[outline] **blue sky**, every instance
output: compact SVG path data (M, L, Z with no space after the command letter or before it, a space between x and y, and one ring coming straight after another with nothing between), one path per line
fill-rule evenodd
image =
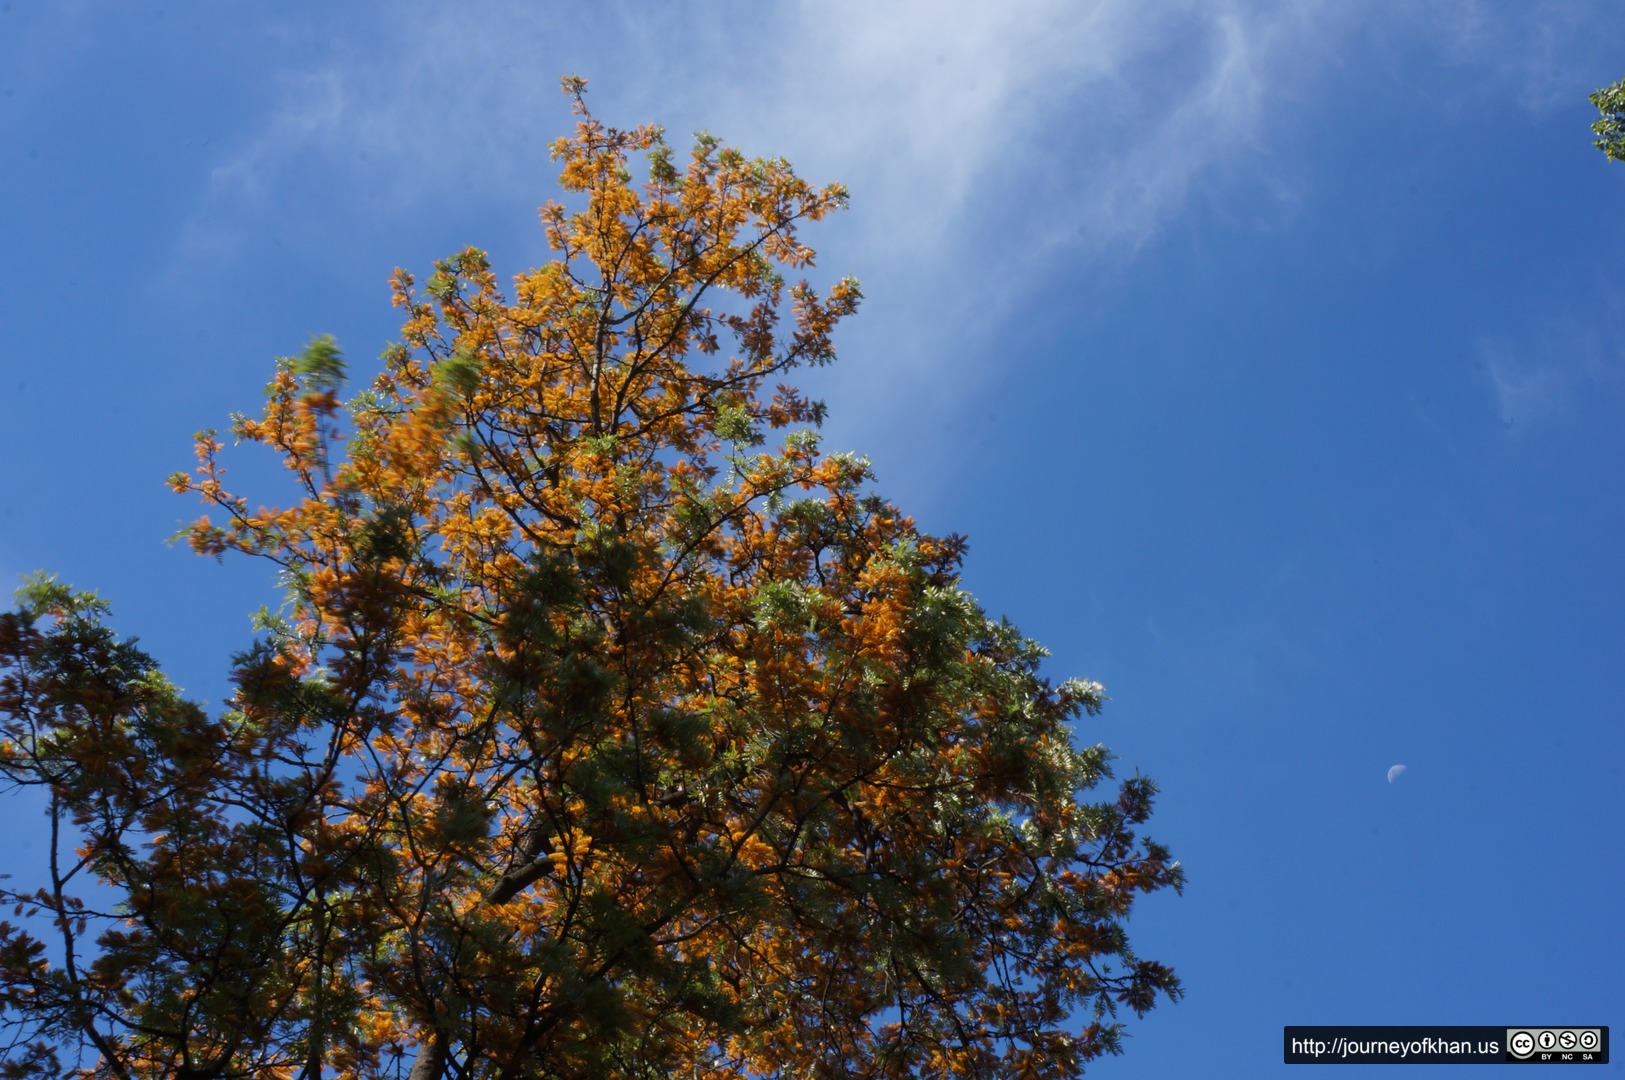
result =
M1622 844L1625 481L1625 170L1590 147L1588 93L1625 75L1625 12L1613 4L1122 2L605 4L104 5L0 4L0 456L0 576L44 568L112 600L116 615L193 695L223 698L227 656L249 640L248 612L277 599L263 567L201 560L164 540L199 509L161 482L190 463L190 433L256 407L273 362L320 332L337 335L359 377L398 329L386 277L476 244L509 276L546 257L534 208L556 194L545 145L570 125L557 77L585 75L595 111L611 123L663 122L677 144L704 127L751 154L785 155L811 180L847 182L853 209L808 233L825 275L856 274L868 299L840 336L841 361L800 380L831 406L826 446L870 455L885 493L932 530L971 536L966 586L1053 651L1050 674L1101 679L1114 700L1081 734L1163 785L1152 831L1188 868L1186 895L1150 897L1130 924L1138 951L1176 966L1189 996L1130 1026L1129 1054L1091 1069L1099 1077L1275 1075L1283 1024L1625 1024ZM27 859L33 808L1 799L10 860ZM245 489L275 493L275 470L245 454L231 457Z

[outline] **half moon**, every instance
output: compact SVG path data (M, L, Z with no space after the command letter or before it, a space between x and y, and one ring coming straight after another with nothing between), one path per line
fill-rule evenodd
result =
M1406 771L1406 766L1402 764L1395 764L1388 769L1387 774L1387 779L1390 784L1394 783L1398 776Z

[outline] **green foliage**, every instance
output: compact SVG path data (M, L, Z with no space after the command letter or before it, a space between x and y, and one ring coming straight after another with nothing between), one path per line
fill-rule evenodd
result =
M345 365L335 339L329 335L317 335L292 363L292 370L302 377L306 387L317 392L335 392L342 387L345 377Z
M1076 743L1074 725L1104 702L1099 684L1043 677L1044 650L961 588L962 537L933 537L874 492L867 460L819 452L821 406L776 381L786 369L833 358L832 332L860 298L850 279L823 294L782 274L814 264L795 228L845 204L844 189L807 185L779 158L749 158L703 135L680 173L654 127L624 133L591 120L577 79L565 83L582 123L554 148L583 209L543 207L552 263L518 277L512 303L476 248L439 262L420 294L404 270L393 281L405 338L341 427L343 360L330 337L279 363L261 418L233 417L237 439L272 450L297 480L300 502L269 508L227 491L214 432L199 433L196 475L171 478L218 513L188 530L196 551L263 556L278 566L287 602L254 617L259 639L232 660L232 697L218 716L187 700L135 643L113 634L101 599L37 575L0 620L0 784L33 789L45 801L49 852L26 885L0 888L23 925L0 924L0 1077L462 1080L1070 1077L1120 1045L1119 1007L1138 1014L1182 992L1172 969L1134 956L1123 925L1139 895L1183 884L1167 850L1140 834L1156 790L1137 776L1102 794L1110 753ZM631 188L630 154L650 154L649 183Z
M437 387L450 398L465 400L471 397L479 386L483 362L477 355L459 352L436 364L433 369L433 378Z
M1600 116L1592 123L1592 131L1597 137L1593 144L1610 159L1616 161L1625 161L1625 79L1595 92L1590 97L1590 101L1599 110Z
M21 613L33 620L47 617L66 618L98 618L110 611L110 606L92 591L77 591L59 582L56 576L41 572L25 575L24 584L14 591Z

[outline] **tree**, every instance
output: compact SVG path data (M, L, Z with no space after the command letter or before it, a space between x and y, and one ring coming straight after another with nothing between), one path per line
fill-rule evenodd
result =
M1592 131L1597 137L1593 144L1611 160L1625 162L1625 79L1593 93L1589 100L1599 110L1600 116L1592 123Z
M749 160L703 133L681 169L657 128L611 129L589 115L580 80L565 80L580 123L553 151L580 209L542 208L553 262L518 277L511 302L477 249L441 262L421 288L397 270L393 294L407 321L372 388L340 403L344 361L327 338L279 365L261 418L234 417L233 434L277 453L303 490L291 506L260 510L226 488L217 435L199 435L197 471L170 478L212 509L186 532L196 551L272 559L287 581L286 615L260 614L261 638L235 661L230 707L216 717L185 701L134 643L117 639L97 598L37 577L0 624L4 777L45 793L54 848L43 886L2 894L34 920L0 926L0 1010L13 1037L4 1073L123 1077L538 1077L1075 1076L1091 1057L1120 1050L1119 1007L1140 1014L1181 989L1169 967L1133 955L1122 926L1136 895L1183 882L1164 848L1139 836L1156 788L1139 776L1091 803L1110 753L1073 744L1071 722L1102 707L1099 684L1041 678L1042 648L984 613L958 583L965 540L930 536L869 490L868 463L818 449L823 406L770 379L798 364L832 360L831 332L860 302L856 282L787 286L780 272L812 265L796 229L845 204L841 187L810 187L782 160ZM632 186L631 155L648 155L648 182Z

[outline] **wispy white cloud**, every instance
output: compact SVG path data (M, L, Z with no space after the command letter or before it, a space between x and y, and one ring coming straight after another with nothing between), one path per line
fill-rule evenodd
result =
M1337 16L1312 3L1284 12L1245 2L1143 5L1132 0L1017 0L998 6L913 0L808 2L764 11L744 4L568 15L521 5L404 5L361 37L336 37L303 67L279 74L280 103L223 153L177 253L183 263L229 256L237 240L288 210L278 189L314 172L341 218L410 221L449 199L509 210L517 200L539 203L551 190L546 145L568 123L555 83L568 70L591 78L594 107L611 122L664 121L675 135L706 126L749 152L787 155L812 180L841 179L853 190L853 212L811 239L840 253L829 265L864 276L873 302L856 332L871 353L883 352L910 409L951 410L991 366L966 362L964 354L1060 259L1073 269L1134 252L1199 198L1210 201L1237 176L1274 193L1284 215L1292 203L1287 171L1270 165L1269 120L1339 33ZM897 396L869 384L859 397L872 412L898 409ZM849 367L833 380L874 382L873 367Z
M302 162L338 157L337 148L356 133L346 113L345 84L336 69L282 72L280 100L259 128L211 168L199 207L184 224L174 257L181 263L192 264L233 257L239 250L245 231L261 224L268 213L277 188L286 180L288 172ZM331 160L324 160L321 167L331 169ZM181 267L172 264L171 275Z
M1088 4L1027 0L999 7L912 1L883 5L844 0L762 13L738 6L561 24L526 7L480 6L483 18L424 4L373 28L374 38L338 40L306 67L279 75L283 99L215 165L191 231L209 237L249 223L292 172L315 170L380 204L372 212L416 209L448 195L489 202L538 197L547 139L560 128L553 85L565 69L593 76L595 100L606 114L643 107L675 127L705 125L757 152L783 153L819 179L841 178L853 188L863 242L877 260L926 264L972 240L992 265L1060 247L1100 252L1142 243L1186 202L1196 178L1260 151L1272 84L1320 27L1305 7L1284 17L1243 4L1155 6L1112 0Z
M1625 391L1625 357L1618 345L1623 303L1584 312L1550 311L1537 327L1518 334L1485 339L1479 343L1480 367L1494 402L1497 417L1512 439L1521 439L1567 421L1590 403L1618 402Z
M911 423L909 454L923 461L936 455L923 441L959 442L949 431L988 380L1020 368L994 336L1053 279L1115 273L1194 205L1222 209L1236 191L1270 224L1290 217L1296 202L1292 170L1272 153L1271 126L1280 107L1299 101L1346 26L1334 10L1309 3L1284 11L1246 3L1151 5L1115 0L1084 3L1030 0L995 7L919 2L807 4L774 28L783 39L798 42L755 87L743 81L695 86L684 95L688 109L721 102L729 111L726 131L784 151L812 174L843 178L853 189L854 205L840 251L856 260L873 302L850 339L865 357L884 357L884 372L867 363L844 365L830 379L850 427L872 432L892 416L937 417L942 433L923 437ZM920 472L944 475L938 461Z
M256 200L266 197L270 185L301 156L313 151L334 155L342 143L353 148L367 148L372 130L347 116L344 80L339 70L330 68L286 73L281 76L283 87L280 102L264 121L264 128L215 167L210 174L211 193L217 197Z
M1495 399L1498 419L1514 437L1522 437L1558 416L1569 407L1571 371L1567 366L1547 359L1537 359L1518 352L1503 342L1484 343L1481 350L1483 369Z
M351 228L363 220L398 236L451 203L503 213L542 202L552 191L547 146L570 122L555 86L565 71L589 77L594 110L612 123L664 122L678 141L703 126L750 153L783 154L813 181L842 180L853 190L853 211L810 236L830 271L857 271L872 301L843 341L866 362L843 364L825 378L842 403L835 422L872 432L886 414L954 417L999 366L986 362L991 333L1054 272L1115 271L1194 209L1270 228L1292 220L1303 172L1287 138L1334 82L1344 44L1378 17L1330 3L1013 0L1000 6L937 0L806 0L796 7L723 2L702 8L398 3L359 34L333 36L301 67L279 74L280 102L218 160L177 256L186 263L228 255L235 240L289 210L278 191L301 175L320 174L328 214ZM1574 5L1547 3L1535 14L1505 19L1490 4L1462 0L1431 16L1385 15L1391 30L1480 68L1523 73L1534 100L1550 65L1525 59L1544 34L1572 38ZM1508 372L1505 392L1528 414L1547 391Z
M996 228L994 263L1064 246L1101 254L1142 243L1181 210L1195 178L1259 153L1269 101L1328 21L1311 4L1284 16L1240 4L1145 5L1111 0L1085 4L1027 0L997 7L916 2L809 4L763 31L798 45L775 56L771 70L723 80L680 81L676 97L688 111L722 107L733 132L795 146L795 160L814 163L850 182L859 215L885 225L869 232L874 248L924 262L972 237L982 253Z
M1435 44L1445 58L1472 71L1475 77L1463 85L1466 90L1502 92L1508 86L1522 107L1535 113L1575 104L1578 87L1591 88L1592 75L1575 59L1589 51L1594 61L1616 65L1618 51L1613 44L1618 27L1606 29L1600 24L1598 5L1580 0L1539 0L1531 3L1507 4L1489 0L1441 0L1433 3L1402 6L1398 22L1405 32L1418 33Z

